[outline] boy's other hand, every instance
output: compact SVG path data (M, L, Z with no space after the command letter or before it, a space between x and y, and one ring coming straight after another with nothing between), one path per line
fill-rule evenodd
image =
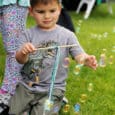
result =
M88 55L86 56L85 65L90 67L95 70L96 70L97 66L98 66L96 58L94 55Z

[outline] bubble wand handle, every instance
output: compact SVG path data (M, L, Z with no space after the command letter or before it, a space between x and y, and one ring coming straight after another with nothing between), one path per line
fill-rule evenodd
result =
M61 48L74 47L79 46L76 44L70 44L72 45L67 45L55 46L47 47L41 48L42 47L37 47L36 46L37 50L42 50L53 49L57 47L60 48Z

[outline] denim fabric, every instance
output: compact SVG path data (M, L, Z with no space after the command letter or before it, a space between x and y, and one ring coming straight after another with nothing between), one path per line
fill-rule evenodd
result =
M12 4L16 4L17 3L21 6L30 6L29 0L0 0L0 6L2 6Z

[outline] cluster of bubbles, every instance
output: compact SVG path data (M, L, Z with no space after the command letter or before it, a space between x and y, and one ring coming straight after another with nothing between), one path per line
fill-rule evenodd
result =
M79 115L80 111L80 104L78 102L76 105L75 103L74 110L74 115ZM66 104L63 108L63 114L67 114L66 115L69 113L70 109L71 108L69 104Z
M87 100L87 94L83 93L84 94L81 94L79 99L79 103L77 103L75 104L73 109L74 111L74 115L80 115L80 105L81 107L80 103L85 103ZM79 74L81 70L84 65L84 57L79 60L79 64L75 65L75 67L73 71L74 74L77 75ZM64 105L62 110L63 112L63 114L69 114L71 110L71 107L68 103ZM65 58L63 65L63 67L67 68L68 66L69 68L70 60L69 58ZM87 87L87 89L90 93L93 89L93 83L89 83Z
M79 102L76 103L73 107L73 115L80 115L81 113L81 104L85 103L86 102L88 98L87 94L84 93L80 95ZM70 114L72 108L71 107L69 103L68 103L64 105L62 111L64 115L66 115ZM89 83L87 87L87 90L90 92L92 92L94 87L93 83Z
M102 67L106 67L107 63L108 64L112 65L113 64L115 59L114 55L110 54L112 55L107 56L106 54L107 50L106 49L102 49L103 53L100 54L99 62L99 66ZM79 75L80 72L82 67L84 66L84 60L83 57L80 61L80 63L76 65L75 66L73 70L73 72L75 75ZM62 66L65 68L68 68L70 63L70 59L69 58L65 58ZM114 53L115 48L114 46L112 50Z
M108 32L105 32L101 34L92 33L90 34L91 38L101 40L103 38L107 38L109 34Z
M73 109L74 111L73 115L80 115L81 113L80 114L81 104L86 102L88 98L87 94L84 93L80 95L79 102L75 104ZM66 114L70 113L71 111L71 107L68 103L64 106L63 107L63 113ZM94 88L93 83L89 83L87 87L87 89L89 92L93 91L93 86Z
M79 60L79 64L75 65L73 72L75 75L79 75L80 72L82 67L84 66L84 61L85 57L83 57ZM64 60L63 64L61 65L65 68L68 68L70 64L70 60L67 56Z
M107 63L108 64L112 65L114 62L114 55L110 54L112 55L107 56L106 51L107 53L107 49L102 49L102 53L100 55L99 62L99 66L102 67L106 67ZM88 98L87 94L83 93L84 94L81 94L79 99L79 103L76 103L74 106L74 115L80 115L80 105L81 107L80 103L85 103L86 102ZM81 59L79 64L75 65L73 72L75 75L79 75L80 72L84 64L84 59L83 58ZM68 113L71 111L71 106L67 103L63 108L63 113L67 114ZM65 58L63 65L63 67L68 68L70 63L70 59L69 58ZM94 88L94 87L93 83L88 83L87 88L88 92L92 92ZM113 46L112 50L114 53L115 47L115 46Z

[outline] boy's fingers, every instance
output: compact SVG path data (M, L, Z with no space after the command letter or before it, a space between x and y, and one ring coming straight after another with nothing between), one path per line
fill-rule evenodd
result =
M35 48L31 43L27 43L23 46L22 50L23 54L31 53L36 50L35 49Z
M92 55L88 57L86 61L86 64L93 69L96 70L97 66L97 61L95 56Z

